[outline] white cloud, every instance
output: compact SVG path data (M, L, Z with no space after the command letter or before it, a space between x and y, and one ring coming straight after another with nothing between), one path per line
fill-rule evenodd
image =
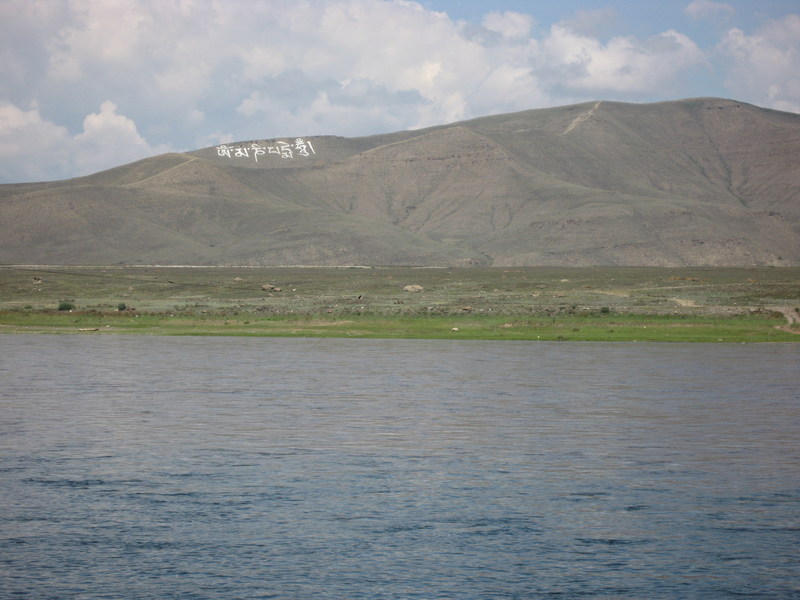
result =
M781 20L770 21L752 35L748 35L739 29L732 29L727 32L717 50L728 63L726 84L735 97L746 99L757 104L791 112L800 112L800 15L790 15Z
M477 116L596 99L655 100L680 94L680 82L708 59L687 35L671 30L644 39L633 35L602 38L615 14L608 10L579 12L545 31L536 30L534 16L516 12L489 12L479 24L460 22L406 0L199 0L8 0L0 3L0 108L0 139L20 161L4 165L0 178L17 181L30 177L62 177L107 166L99 157L120 161L162 148L191 149L223 141L297 135L364 135L451 122ZM730 31L718 52L730 58L730 85L743 100L762 101L788 107L793 103L797 53L790 22L749 36L738 30ZM725 13L724 3L696 0L686 10L697 16Z
M503 12L492 12L487 14L483 20L483 26L487 29L499 33L504 37L514 39L527 37L530 32L534 24L534 20L530 15L509 11Z
M95 172L169 150L166 146L152 147L140 136L133 120L116 113L116 106L109 100L101 105L100 112L87 115L84 120L83 130L77 135L71 135L66 128L43 119L37 109L23 110L10 103L0 103L0 179L8 181L30 181L77 176Z
M68 130L51 122L43 120L36 109L23 110L8 102L3 102L0 106L0 179L7 181L27 181L47 179L53 174L59 175L68 171L68 155L64 147L69 138Z
M686 6L685 13L694 19L710 18L720 16L728 17L734 14L735 10L730 4L718 2L711 0L694 0Z
M125 116L116 113L117 107L112 101L106 101L101 104L100 113L91 113L85 117L82 132L71 139L74 145L73 163L80 172L89 173L136 160L160 152L169 150L164 146L153 148L141 137L133 120Z
M632 37L615 37L605 44L594 38L582 35L560 25L555 25L543 43L546 58L555 74L550 76L554 79L561 76L563 86L568 89L636 93L656 93L669 91L680 74L693 67L705 63L705 56L693 41L683 34L671 30L642 41Z

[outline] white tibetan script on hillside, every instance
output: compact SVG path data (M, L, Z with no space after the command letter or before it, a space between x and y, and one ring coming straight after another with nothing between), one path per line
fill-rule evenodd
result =
M270 145L263 145L256 142L238 146L220 145L216 147L217 152L219 157L236 158L252 158L257 162L260 157L268 156L272 154L284 159L292 159L297 156L306 157L316 153L310 141L307 141L302 138L296 138L293 143L282 141L276 141Z

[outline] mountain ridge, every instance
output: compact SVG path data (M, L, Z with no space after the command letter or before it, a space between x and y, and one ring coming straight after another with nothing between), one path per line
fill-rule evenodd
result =
M152 157L68 181L0 185L0 262L19 264L87 264L392 265L445 266L476 264L500 266L570 265L713 266L800 265L800 116L724 99L700 98L648 104L599 101L483 117L424 129L353 138L323 136L253 140Z

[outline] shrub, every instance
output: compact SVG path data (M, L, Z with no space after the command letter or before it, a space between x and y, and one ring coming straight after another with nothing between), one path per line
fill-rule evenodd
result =
M68 311L72 310L76 307L75 306L72 302L65 300L64 300L59 303L58 308L59 311Z
M123 302L122 302L117 305L117 310L121 312L126 310L127 308L126 304Z

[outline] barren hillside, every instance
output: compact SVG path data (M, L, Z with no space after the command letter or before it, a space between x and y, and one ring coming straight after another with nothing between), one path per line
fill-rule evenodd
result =
M695 99L642 105L600 102L487 117L440 127L360 138L317 137L246 141L182 154L161 155L86 177L56 182L0 186L0 263L87 264L233 264L512 265L800 265L800 115L777 112L730 100Z

